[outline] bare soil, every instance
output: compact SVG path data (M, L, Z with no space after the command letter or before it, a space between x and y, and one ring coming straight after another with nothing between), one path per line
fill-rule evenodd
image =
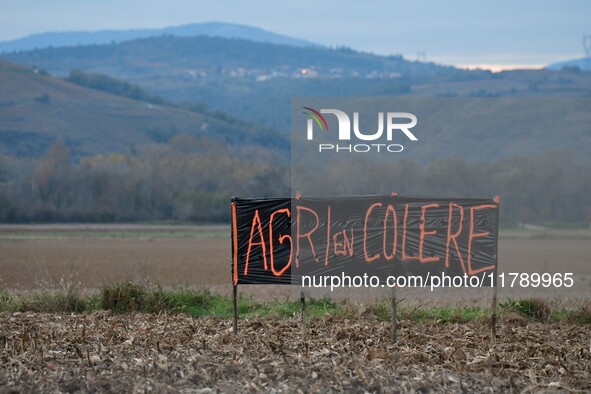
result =
M228 226L218 225L195 226L189 225L146 225L130 224L100 225L0 225L0 288L21 291L71 286L90 291L115 281L128 280L158 284L166 287L182 285L194 287L207 287L219 293L231 294L231 267L230 236ZM546 230L542 232L511 231L501 232L499 243L499 272L573 273L575 286L569 289L515 288L499 288L499 297L540 297L568 302L588 298L591 293L591 230L576 230L554 231ZM466 303L475 303L483 298L481 292L469 292L439 291L434 293L406 289L409 298L429 300L434 303L451 300ZM293 291L284 287L243 287L240 291L265 299L290 296Z

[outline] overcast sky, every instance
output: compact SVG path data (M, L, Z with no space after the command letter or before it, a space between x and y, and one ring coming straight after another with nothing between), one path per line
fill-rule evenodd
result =
M271 31L328 45L348 46L360 50L384 54L401 54L410 59L416 59L419 52L425 52L427 60L456 65L484 64L493 65L540 65L583 56L582 35L591 33L591 0L412 0L402 1L386 0L364 1L290 0L212 0L208 1L188 0L0 0L0 41L8 40L46 31L118 29L158 27L209 21L231 22L257 26Z

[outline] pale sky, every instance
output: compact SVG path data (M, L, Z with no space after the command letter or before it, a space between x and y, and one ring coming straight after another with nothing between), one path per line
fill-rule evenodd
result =
M383 54L401 54L414 61L419 52L425 53L426 60L452 65L537 66L583 56L582 35L591 33L591 0L410 0L406 1L386 0L363 1L305 0L294 1L278 0L38 0L0 0L0 41L23 37L29 34L51 31L118 29L161 27L190 23L214 21L240 23L259 27L275 32L331 46L346 46L359 50Z

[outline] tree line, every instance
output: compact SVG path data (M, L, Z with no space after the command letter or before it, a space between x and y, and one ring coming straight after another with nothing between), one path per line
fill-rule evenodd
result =
M219 141L182 134L174 137L167 143L132 147L128 153L114 153L84 157L75 162L70 158L70 149L62 142L55 142L43 157L36 159L0 158L0 222L69 222L80 221L103 222L153 220L220 221L228 218L228 206L231 195L288 195L289 168L272 152L256 146L247 146L238 152Z
M228 221L230 216L229 203L231 195L249 197L290 196L290 159L258 146L230 147L219 141L181 134L164 143L133 147L129 152L102 154L73 160L66 145L58 140L40 159L0 156L0 221L6 223L31 222L102 222L160 220L199 221ZM322 184L323 190L330 189L334 195L355 194L361 190L368 194L388 194L395 190L398 194L473 197L501 196L501 222L507 225L519 222L591 222L591 164L578 161L567 151L556 151L533 157L516 157L494 161L474 162L455 157L439 160L423 166L408 160L400 160L395 166L376 163L375 171L349 171L347 182L341 182L339 176L332 176L330 167L309 175L309 184ZM340 168L336 161L333 168Z

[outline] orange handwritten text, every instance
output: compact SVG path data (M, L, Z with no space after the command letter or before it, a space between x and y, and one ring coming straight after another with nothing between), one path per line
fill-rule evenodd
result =
M276 214L285 213L290 218L290 209L284 208L273 212L270 216L269 225L269 246L270 264L273 275L278 276L282 276L285 271L291 266L293 250L293 247L291 235L287 234L280 235L278 239L279 244L283 244L286 239L288 239L290 244L290 250L289 259L287 263L284 268L278 271L275 268L273 248L274 241L273 236L273 220Z

